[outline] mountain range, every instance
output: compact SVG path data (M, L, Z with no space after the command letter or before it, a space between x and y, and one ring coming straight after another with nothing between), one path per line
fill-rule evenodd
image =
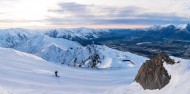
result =
M125 59L126 60L131 60L130 56L133 54L125 52L124 52L109 48L103 45L97 45L93 44L85 46L83 46L77 42L62 38L53 38L48 36L46 32L37 32L24 29L4 29L6 30L1 30L0 35L0 46L6 48L11 48L24 52L36 55L48 61L58 63L64 64L72 66L90 68L112 68L112 67L116 68L127 67L134 64L129 62L127 63L123 63ZM87 36L85 36L86 31L84 34L82 33L75 36L76 37L87 38ZM93 37L97 37L99 33L94 34L94 32L91 32L86 35L91 34L93 34ZM71 33L71 37L75 35L75 33Z
M167 39L178 40L178 39L183 40L189 40L190 33L189 28L190 28L190 24L186 24L188 25L184 28L178 28L173 25L163 26L154 26L149 28L139 29L96 29L82 28L62 29L58 29L36 30L31 30L18 28L14 29L0 29L0 47L11 48L21 51L37 55L48 61L80 67L98 68L119 67L128 66L120 62L127 60L131 60L129 53L122 52L114 49L109 48L109 45L104 44L105 41L113 41L117 40L117 42L112 42L115 43L122 44L123 41L119 40L136 40L139 38L142 40L137 42L143 42L157 40L161 40L167 38ZM107 64L104 63L109 61L109 63Z
M181 51L188 56L189 39L184 37L189 35L189 24L184 28L180 28L173 25L163 26L154 26L149 28L139 29L92 29L86 28L64 29L31 30L18 28L14 29L0 29L0 64L1 62L0 71L2 72L0 75L0 94L74 94L78 93L85 94L189 94L189 87L186 86L190 85L189 77L190 70L189 60L176 57L172 54ZM145 57L148 53L148 55L159 53L161 51L166 51L149 60L149 56ZM58 77L53 76L55 71L58 71ZM146 55L141 56L140 53L145 53ZM130 50L124 51L125 48L129 48ZM155 49L150 49L151 47L155 47ZM149 53L145 51L150 51Z

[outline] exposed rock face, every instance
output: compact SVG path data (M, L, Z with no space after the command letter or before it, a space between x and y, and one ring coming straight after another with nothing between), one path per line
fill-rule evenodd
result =
M142 85L143 88L146 89L160 89L164 87L164 86L168 84L171 78L172 77L168 74L166 69L164 68L163 63L166 62L169 64L173 64L175 63L173 59L172 59L168 56L162 52L162 53L159 54L153 58L149 60L148 60L144 63L143 64L139 70L138 73L135 78L135 81Z

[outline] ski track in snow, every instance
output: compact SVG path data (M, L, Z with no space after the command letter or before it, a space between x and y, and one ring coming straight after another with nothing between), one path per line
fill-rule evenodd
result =
M49 62L46 61L36 56L11 49L7 48L0 48L0 65L1 63L0 70L0 94L190 94L190 86L189 88L190 83L189 78L190 80L190 66L187 60L179 59L184 63L180 63L173 66L165 64L165 66L172 78L169 84L160 90L143 90L141 86L135 82L133 82L135 76L140 66L133 67L129 67L125 69L121 69L113 70L112 69L106 70L101 70L81 68L75 68ZM55 70L57 70L60 77L55 77L54 74ZM142 59L142 61L138 58L135 58L142 62L144 62ZM134 55L132 60L135 59ZM172 57L178 59L180 58Z

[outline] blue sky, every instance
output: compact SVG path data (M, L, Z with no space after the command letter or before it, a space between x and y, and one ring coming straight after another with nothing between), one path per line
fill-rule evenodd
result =
M0 28L14 28L18 27L39 28L47 28L52 27L50 28L59 27L80 27L103 28L139 28L154 25L174 24L175 25L188 23L190 20L190 0L0 0Z

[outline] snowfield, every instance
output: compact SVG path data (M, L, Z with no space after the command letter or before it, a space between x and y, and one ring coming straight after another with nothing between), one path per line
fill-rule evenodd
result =
M164 65L168 71L172 78L169 84L160 90L145 90L138 84L133 81L136 74L140 66L146 59L146 58L129 53L128 54L135 61L137 65L132 67L128 67L119 69L99 69L101 70L93 69L68 67L68 66L48 62L37 56L7 48L0 48L0 94L189 94L190 92L190 86L189 88L190 83L189 78L190 80L190 67L189 60L180 59L182 63L177 64L173 66L171 65ZM54 76L55 69L58 71L59 78ZM110 60L109 58L104 60ZM179 59L174 57L172 58Z
M1 73L0 74L0 87L1 87L3 91L0 91L0 94L6 94L5 91L8 94L99 94L106 93L107 90L112 90L110 89L115 88L121 85L127 85L131 83L132 82L137 71L139 66L135 67L129 67L126 69L121 69L113 70L115 69L105 70L101 70L82 68L75 68L62 65L49 62L46 61L36 56L22 52L7 48L0 48L0 65L1 63L0 69ZM57 74L61 77L58 78L54 76L54 73L56 69L59 73ZM142 60L146 60L144 58L139 56Z

